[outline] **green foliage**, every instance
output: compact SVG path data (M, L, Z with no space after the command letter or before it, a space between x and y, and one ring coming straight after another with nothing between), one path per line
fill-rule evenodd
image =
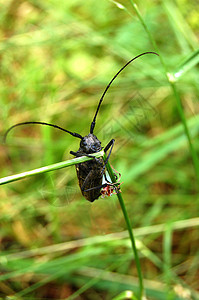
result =
M56 124L81 135L87 134L99 100L107 84L117 71L129 60L140 53L155 50L160 54L160 60L155 56L144 56L133 63L118 77L106 95L98 117L95 133L105 146L113 137L116 141L110 160L111 165L121 173L122 193L129 216L135 228L136 243L140 259L147 299L198 299L198 209L199 205L198 186L198 111L197 96L199 91L198 78L198 4L194 1L181 0L171 1L136 1L137 7L130 1L66 1L11 0L1 1L0 22L0 49L1 61L0 100L0 136L14 123L29 121L44 121ZM0 267L0 296L18 299L123 299L135 297L139 288L136 268L123 217L116 196L100 199L91 204L82 197L78 187L74 166L65 169L54 171L0 187L0 234L1 244ZM27 126L14 129L8 137L6 145L0 144L1 177L23 172L70 159L69 150L77 151L80 141L71 136L46 127Z

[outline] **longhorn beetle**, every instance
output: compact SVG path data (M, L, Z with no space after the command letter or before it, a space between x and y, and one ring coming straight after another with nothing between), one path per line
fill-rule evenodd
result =
M104 151L106 152L110 149L109 153L106 158L105 163L102 158L95 158L95 157L91 160L81 163L75 165L80 188L83 196L89 201L92 202L97 199L98 199L101 194L101 189L108 194L110 193L108 188L112 189L114 188L118 191L117 184L110 183L106 178L106 183L102 184L102 180L105 175L105 167L107 163L114 145L114 138L105 146ZM90 133L83 137L79 134L74 132L69 131L56 125L44 122L28 122L18 123L10 127L6 132L4 137L6 138L10 130L18 126L30 124L36 124L50 126L56 128L65 132L81 140L79 150L76 152L70 151L70 153L76 157L86 156L91 158L90 154L100 152L102 149L101 143L98 139L93 133L95 127L96 121L97 116L102 102L107 91L117 76L132 62L136 59L144 55L148 54L152 54L159 55L154 52L145 52L135 57L126 63L115 75L111 80L105 89L99 101L99 103L90 127Z

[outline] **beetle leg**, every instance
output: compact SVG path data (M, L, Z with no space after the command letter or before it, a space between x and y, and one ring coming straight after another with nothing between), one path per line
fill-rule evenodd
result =
M86 156L87 157L96 158L88 154L85 154L83 155L77 152L71 151L70 150L70 154L74 155L76 157Z
M103 170L102 168L101 174L104 174L104 171L107 163L110 157L114 144L115 140L113 138L107 145L104 149L105 152L107 152L109 148L111 148L106 159L104 163Z
M91 190L104 188L105 187L109 186L113 187L113 188L115 191L117 195L120 190L120 183L113 183L115 184L111 183L106 183L104 184L103 184L100 186L93 187L83 191L86 192L87 192Z
M77 157L79 156L77 152L71 151L70 150L70 154L71 154Z
M106 164L104 165L106 165L108 161L112 151L114 144L115 140L113 138L104 149L105 152L107 152L109 148L111 148L107 157L104 163Z
M109 184L106 183L104 184L103 184L99 186L93 187L86 190L83 191L86 192L87 192L91 190L98 189L105 187Z
M104 152L107 152L108 149L112 146L112 148L115 141L113 138L106 146L104 149Z
M103 185L93 187L86 190L84 188L87 182L93 174L92 173L92 169L87 176L83 184L81 189L86 192L92 190L102 188L108 186L106 185L113 186L114 188L115 184L112 183L107 179L106 174L104 174L106 182L107 183L101 184Z

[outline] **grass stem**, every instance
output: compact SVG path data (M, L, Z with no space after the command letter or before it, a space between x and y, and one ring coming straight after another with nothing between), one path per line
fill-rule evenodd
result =
M80 157L65 161L50 165L39 168L32 170L9 176L5 177L0 179L0 185L6 184L15 181L20 180L24 178L27 178L31 176L41 174L47 172L56 170L74 165L80 163L90 160L92 160L92 158L84 156L83 156L81 157ZM97 157L102 157L104 153L103 149L102 151L93 154L89 154L92 156Z
M135 239L133 234L132 227L125 205L121 192L119 191L117 194L118 199L123 213L130 239L134 255L135 259L136 266L138 274L139 282L139 287L140 289L138 298L139 300L143 299L144 293L144 287L142 274L140 262L138 254L136 247ZM112 182L115 183L116 183L116 179L113 171L109 163L110 162L107 162L106 167L107 170ZM104 154L103 158L105 162L107 157L105 153Z

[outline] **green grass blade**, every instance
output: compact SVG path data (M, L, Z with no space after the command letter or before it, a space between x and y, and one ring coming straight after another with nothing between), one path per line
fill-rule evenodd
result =
M80 157L65 161L50 165L39 168L32 170L9 176L5 177L0 179L0 185L6 184L15 181L20 180L24 178L27 178L31 176L41 174L47 172L56 170L71 166L80 163L85 162L89 160L92 160L92 158L84 156ZM103 156L104 152L105 151L100 151L100 152L92 154L90 154L94 157L99 157Z
M192 29L186 20L185 15L184 17L182 13L179 9L178 4L173 1L167 0L166 1L162 1L163 6L166 12L168 18L175 34L178 42L181 45L182 51L186 51L190 49L190 47L193 49L198 47L198 39L196 35L194 33Z
M172 239L172 228L170 224L169 223L166 227L166 230L164 234L163 246L164 252L163 251L164 261L163 268L165 281L167 286L168 291L168 295L169 295L171 290L172 290L171 285L171 277L172 279L171 272L171 257Z
M169 80L174 82L176 81L192 68L198 64L199 62L199 50L195 50L191 55L172 73L168 74Z
M186 118L183 110L180 97L175 85L173 81L171 81L169 75L168 77L168 73L166 65L159 51L157 44L149 30L147 25L142 17L142 16L137 6L133 0L129 0L132 6L144 28L155 50L159 55L160 61L164 69L167 76L167 78L173 92L173 94L176 100L176 104L181 121L184 127L185 134L186 134L192 158L193 163L195 170L196 178L199 184L199 162L196 151L193 145L187 124ZM191 66L191 62L190 65L188 66Z

